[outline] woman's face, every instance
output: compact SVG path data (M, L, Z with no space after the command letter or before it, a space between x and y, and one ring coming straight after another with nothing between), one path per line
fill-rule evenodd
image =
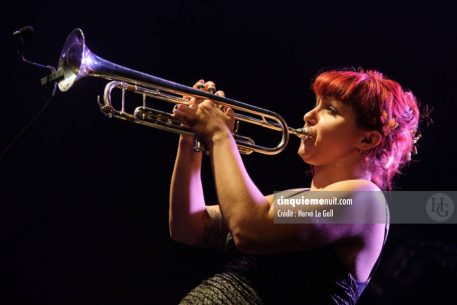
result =
M310 131L310 136L302 140L298 152L301 157L306 163L317 166L335 163L351 155L358 154L357 144L361 139L362 134L355 124L355 115L351 107L342 103L342 102L331 97L316 96L316 106L310 111L304 115L305 126Z

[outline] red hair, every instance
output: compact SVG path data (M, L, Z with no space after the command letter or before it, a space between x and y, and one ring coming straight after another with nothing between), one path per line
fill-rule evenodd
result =
M392 189L392 179L411 158L411 154L414 150L414 140L419 121L419 111L416 98L411 92L403 89L398 83L383 76L380 72L371 70L349 71L329 71L319 74L312 85L315 95L333 97L351 106L356 116L356 127L367 130L378 130L382 135L382 142L376 147L363 153L371 175L371 180L382 189Z

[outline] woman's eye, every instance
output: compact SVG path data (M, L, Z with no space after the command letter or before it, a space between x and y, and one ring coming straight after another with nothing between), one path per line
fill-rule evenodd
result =
M333 114L337 114L337 113L336 109L331 106L327 106L326 109L327 111Z

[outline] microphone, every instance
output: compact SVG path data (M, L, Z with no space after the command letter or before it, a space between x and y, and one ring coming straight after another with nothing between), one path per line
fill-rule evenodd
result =
M13 36L20 37L32 37L35 33L34 28L31 26L25 26L17 30L13 33Z
M50 70L52 74L56 72L56 68L52 66L38 63L31 61L25 58L24 53L24 43L25 39L32 38L35 33L35 29L31 26L25 26L13 32L13 36L18 39L18 47L17 54L22 61L24 62L32 65L39 68ZM47 82L41 81L41 84L44 86L50 83L51 82ZM55 87L54 89L53 91L55 91ZM54 96L54 92L53 93Z
M24 47L24 40L30 38L35 34L35 29L31 26L25 26L13 32L13 36L17 38L19 42L17 53L23 62L30 64L36 67L49 70L51 73L40 80L41 85L44 87L48 87L48 85L53 84L52 92L52 96L54 96L56 91L57 83L60 79L64 78L64 72L61 70L56 71L55 67L49 65L45 65L31 61L25 58L23 53Z
M13 35L18 41L18 47L17 54L23 62L30 64L36 67L46 69L51 71L50 76L44 78L45 79L49 77L50 81L45 81L41 80L41 84L45 86L54 81L58 78L57 76L61 75L63 78L63 71L58 71L59 74L57 75L55 67L41 64L30 61L25 58L23 53L24 45L24 39L28 38L33 36L35 32L32 26L25 26L14 32L13 31ZM12 140L5 149L1 152L0 157L0 162L4 158L7 153L16 142L25 132L37 119L45 110L48 106L55 95L57 86L56 81L53 85L51 95L39 112L26 124L23 128Z

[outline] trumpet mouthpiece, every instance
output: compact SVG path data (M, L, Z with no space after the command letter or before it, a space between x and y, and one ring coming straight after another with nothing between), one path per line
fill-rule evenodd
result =
M295 129L291 132L294 134L301 139L302 139L309 135L308 129L306 128L297 128L299 129Z

